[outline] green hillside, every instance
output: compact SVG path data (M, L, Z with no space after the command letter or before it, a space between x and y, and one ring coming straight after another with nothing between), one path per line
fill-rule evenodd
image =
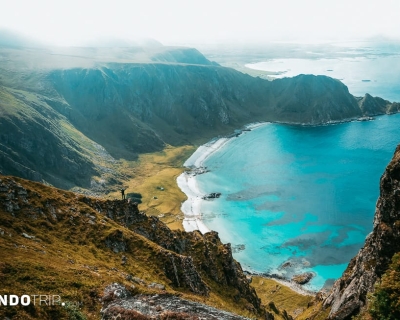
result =
M120 161L136 161L139 154L162 151L167 146L199 145L216 136L228 134L248 123L259 121L274 121L312 125L354 118L367 115L398 111L400 105L369 96L359 101L349 93L347 87L340 82L324 76L301 75L297 77L270 81L243 74L233 69L222 67L208 60L197 49L155 46L150 48L84 48L0 49L0 171L4 174L11 174L48 183L68 190L76 186L89 190L96 179L105 179L112 191L122 181L118 174Z

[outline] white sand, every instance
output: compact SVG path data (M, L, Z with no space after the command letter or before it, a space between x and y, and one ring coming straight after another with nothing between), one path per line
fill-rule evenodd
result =
M202 198L204 195L199 189L196 180L196 176L190 174L182 173L177 179L177 183L181 190L187 195L188 199L182 203L181 210L184 214L183 227L188 232L198 230L203 234L212 231L202 222L201 208ZM184 166L193 169L203 167L204 161L212 154L224 146L231 138L223 137L209 142L201 146L185 161ZM243 128L252 130L267 124L265 123L253 123L246 126Z
M181 210L184 214L183 227L188 232L198 230L203 234L211 231L203 222L201 219L201 206L202 198L204 195L199 189L197 185L196 176L184 173L177 177L177 183L181 190L187 195L188 199L182 203ZM183 165L192 169L202 167L205 160L214 152L218 150L228 142L229 138L220 138L199 147Z
M184 166L187 167L201 167L206 159L214 152L218 150L229 141L229 138L222 138L215 140L207 143L207 144L201 146L192 154L190 158L185 161Z

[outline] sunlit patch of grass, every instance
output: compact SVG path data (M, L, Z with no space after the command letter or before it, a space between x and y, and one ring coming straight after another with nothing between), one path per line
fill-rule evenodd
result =
M280 313L284 310L291 316L296 317L303 313L307 308L309 303L313 300L313 296L301 294L275 281L275 280L257 276L253 276L251 284L255 289L258 295L262 302L269 310L273 312L274 307L271 308L271 306L275 306ZM275 314L277 318L275 319L280 319L279 314Z
M142 203L139 208L144 211L149 215L159 216L162 221L166 223L173 229L182 229L181 219L183 215L180 209L181 203L186 200L186 195L177 187L176 179L185 169L183 166L184 161L195 151L195 147L191 146L176 147L168 146L161 152L140 155L137 162L124 161L120 168L121 171L132 177L124 182L125 187L129 187L124 193L135 192L142 194ZM115 191L109 195L116 199L120 199L121 195L119 191Z

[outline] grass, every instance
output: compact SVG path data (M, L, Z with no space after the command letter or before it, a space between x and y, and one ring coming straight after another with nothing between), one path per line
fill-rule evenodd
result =
M177 187L176 179L184 170L183 163L196 149L192 146L188 146L176 147L168 146L161 152L140 155L138 161L123 161L120 170L132 178L125 180L123 184L128 188L125 192L125 194L133 192L142 194L142 202L139 208L147 213L145 214L157 216L172 229L178 229L183 230L182 223L183 215L180 209L181 203L187 199L186 195ZM120 199L121 195L119 191L114 191L107 197L115 199ZM159 187L163 187L162 191Z
M301 314L307 309L308 305L315 297L311 296L303 295L275 281L275 280L257 276L252 277L252 285L255 289L258 295L262 302L270 311L274 311L271 307L271 301L280 314L285 309L287 313L295 318ZM276 319L281 319L281 316L275 312Z
M32 201L32 206L45 210L44 203L51 203L56 209L57 223L48 218L19 217L15 218L8 213L0 210L0 225L6 236L0 236L0 250L1 254L0 275L2 286L0 290L0 294L49 294L60 295L63 301L83 303L82 310L88 319L98 319L101 305L98 300L102 293L102 288L113 281L123 283L129 288L133 284L125 279L128 274L134 274L149 283L154 281L165 284L168 288L168 280L162 274L160 265L156 260L158 247L128 230L124 230L141 250L134 256L129 254L127 266L121 266L121 253L117 254L104 247L102 243L105 236L115 230L123 228L115 222L94 211L81 202L75 194L56 189L43 187L38 188L36 184L29 183L40 197ZM50 310L46 307L36 307L25 315L26 311L14 308L0 309L0 315L24 319L48 319ZM62 319L67 318L66 310L55 307L53 311L57 313L57 318ZM95 216L98 223L94 226L89 225L83 213ZM35 236L35 240L27 239L21 236L22 232ZM145 287L141 288L137 285L139 291L150 291ZM99 223L103 218L105 223Z
M12 215L0 206L0 281L1 285L0 294L25 294L60 295L63 302L79 303L78 309L70 308L39 306L7 308L0 308L0 318L7 317L14 319L69 319L72 313L83 315L87 319L98 319L101 306L100 300L104 287L113 282L120 282L135 293L155 293L159 292L142 284L134 283L127 279L128 274L141 278L147 283L155 282L165 285L166 292L179 295L184 298L204 303L246 316L254 315L243 307L243 303L235 302L230 291L203 278L213 289L209 297L196 295L183 288L175 288L165 274L163 261L158 257L161 247L94 210L83 201L84 197L70 192L45 186L37 183L13 177L28 190L28 202L20 202L21 210L16 210ZM122 231L127 245L127 251L115 253L105 245L105 239L118 230ZM96 217L95 224L89 223L89 216ZM127 264L122 264L122 255L127 257ZM33 239L25 238L22 233L36 237ZM0 177L4 182L6 178ZM57 218L52 217L53 212ZM4 192L0 197L4 198Z

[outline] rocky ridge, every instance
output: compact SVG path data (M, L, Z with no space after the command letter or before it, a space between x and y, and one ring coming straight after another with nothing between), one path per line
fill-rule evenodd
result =
M107 201L83 196L16 178L0 176L0 245L2 249L2 261L0 265L0 275L4 281L4 290L9 290L8 283L14 279L8 275L7 270L14 268L14 255L12 248L21 248L30 255L24 259L31 259L37 255L39 260L43 259L40 255L46 255L47 259L58 259L65 254L63 250L70 247L73 252L78 252L90 247L90 255L95 254L95 260L91 259L86 263L88 253L81 257L71 258L71 253L67 253L68 259L62 273L55 276L56 280L66 284L57 289L65 290L71 284L64 278L69 271L76 272L80 264L83 271L90 269L89 278L95 276L92 280L100 279L102 273L109 278L109 272L120 274L120 280L133 289L133 294L141 293L148 294L155 291L177 295L194 295L202 298L206 301L210 295L222 295L225 302L231 301L253 315L261 315L265 312L255 291L250 285L239 264L233 258L230 244L222 244L216 232L209 233L204 236L197 232L188 233L180 231L172 231L156 217L149 217L139 211L136 203L121 200ZM153 275L150 281L139 277L141 260L146 264L146 274ZM106 260L115 258L117 262L111 269L103 268L102 254ZM35 286L35 282L21 280L22 287L29 285ZM40 268L47 270L52 267L47 263ZM75 273L73 285L79 281L79 277ZM78 266L77 259L84 259ZM18 244L10 247L13 242ZM29 240L29 245L23 244ZM85 292L84 287L79 290ZM33 308L32 312L39 312Z
M170 229L155 216L150 217L140 212L136 204L132 203L127 203L121 206L119 201L99 201L86 197L82 200L97 211L125 226L136 233L141 235L165 249L160 251L159 258L165 265L167 277L178 287L187 287L193 292L205 295L209 294L209 289L201 278L205 276L219 285L232 287L232 297L236 300L247 299L256 311L261 307L260 301L238 262L233 259L231 245L221 243L217 232L212 231L203 235L197 231L189 233ZM110 244L113 249L118 251L126 247L121 231L111 235Z
M390 162L380 180L380 195L376 207L373 230L368 236L363 247L355 257L350 262L343 274L341 278L337 280L329 294L323 303L325 308L330 307L329 319L341 320L350 319L364 309L367 304L367 295L374 291L374 285L382 276L388 268L392 258L395 253L400 252L400 144L396 150L392 160Z

